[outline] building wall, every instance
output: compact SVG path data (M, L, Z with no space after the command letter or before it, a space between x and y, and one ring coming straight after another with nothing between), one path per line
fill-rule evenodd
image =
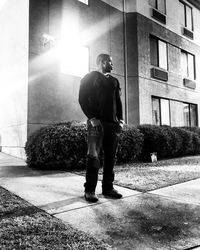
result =
M149 3L151 1L149 0L127 0L126 7L126 11L129 12L137 12L157 23L162 26L163 26L177 34L187 39L186 37L182 35L182 27L180 23L181 18L180 17L180 5L179 0L166 0L166 24L163 24L152 17L152 9ZM192 7L193 14L194 28L194 38L193 42L199 45L200 45L200 10L196 8L187 1L183 1L188 4L188 5Z
M127 68L128 90L128 123L129 123L133 125L138 125L140 120L139 111L139 85L138 77L139 73L138 64L138 42L137 21L137 14L135 13L128 13L127 16L127 26L126 24L127 30Z
M151 7L148 1L143 0L125 1L125 6L123 1L94 0L89 2L89 6L77 1L45 0L38 2L31 0L30 11L30 49L29 92L28 133L30 134L36 129L42 126L58 122L73 120L84 120L86 119L79 106L78 101L78 94L80 78L60 73L59 66L59 59L50 53L51 46L46 48L42 47L42 42L41 37L43 33L47 33L59 40L62 22L66 18L70 16L72 24L77 23L84 44L89 47L90 53L90 71L95 70L96 66L95 60L98 54L102 52L111 54L114 62L114 69L113 73L119 80L121 84L124 112L126 103L127 105L128 124L138 125L144 123L152 123L152 106L151 99L153 95L178 101L187 102L198 104L200 86L198 83L200 79L197 71L196 84L196 89L192 90L183 86L183 80L180 69L180 48L196 55L196 69L200 64L199 60L198 31L199 10L193 7L194 25L194 40L191 40L182 35L181 31L182 27L175 17L174 9L178 9L179 0L167 2L167 22L165 26L151 17ZM150 71L151 67L150 62L150 49L149 38L150 34L158 37L168 43L169 72L169 79L167 83L151 78ZM124 17L122 11L125 7L127 13L126 23L127 23L126 37L127 61L127 83L125 83L125 61L124 54L125 48L124 41Z
M71 76L66 74L60 74L59 59L53 52L53 46L48 44L45 48L43 45L42 34L45 33L52 35L58 42L60 38L62 21L69 16L72 18L71 23L78 23L80 34L84 39L84 45L89 47L90 54L89 67L91 71L96 69L96 58L99 53L109 53L113 57L114 65L113 75L119 79L121 85L123 103L125 98L124 87L124 58L123 13L117 9L100 0L95 0L91 1L89 7L78 1L45 0L39 1L30 0L30 30L29 63L29 77L28 100L28 135L37 129L42 126L58 122L73 120L87 120L82 112L78 103L78 94L80 81L80 77Z
M199 59L200 57L200 47L191 41L178 35L162 26L139 14L138 13L137 18L138 45L139 69L139 92L140 120L140 124L145 123L152 123L152 105L151 100L152 96L156 96L169 99L176 101L186 102L195 104L200 105L200 73L198 70L200 63ZM153 35L167 42L168 44L168 80L169 81L165 82L151 78L151 70L152 66L150 62L150 35ZM196 88L192 89L188 88L183 85L183 77L181 74L181 49L182 49L195 55L196 57Z
M20 0L17 1L13 0L4 0L0 5L0 32L1 36L0 43L0 83L1 87L0 96L0 134L2 150L4 152L25 159L24 148L27 136L27 94L28 72L28 15L29 5L28 1Z
M129 95L128 102L128 120L130 124L136 125L146 123L152 124L152 96L171 99L171 108L180 111L180 102L187 102L199 105L200 78L198 70L200 63L200 58L199 54L200 50L200 40L199 34L200 24L199 26L200 11L185 0L188 5L192 6L194 30L194 37L193 41L182 34L182 27L179 21L180 19L179 0L166 0L166 24L163 24L152 17L152 8L148 0L128 0L124 2L127 15L127 55L128 59L127 63L128 81L128 91ZM168 63L169 67L168 72L169 78L168 83L151 78L150 47L149 35L153 35L167 42L168 44ZM181 49L186 50L186 51L195 55L196 63L196 89L193 90L183 86L183 77L181 71ZM176 121L175 116L176 116L174 111L172 116L171 113L172 126L176 126L183 125L183 119L179 111L179 122ZM198 118L199 116L199 109L198 111Z

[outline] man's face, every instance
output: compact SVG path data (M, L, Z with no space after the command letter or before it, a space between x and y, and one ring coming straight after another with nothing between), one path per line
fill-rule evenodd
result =
M113 58L109 57L103 62L103 72L106 73L110 73L113 69L113 64L112 59Z

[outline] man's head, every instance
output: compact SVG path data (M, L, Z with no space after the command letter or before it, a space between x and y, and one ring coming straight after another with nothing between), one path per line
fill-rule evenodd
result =
M113 64L111 56L107 54L99 54L96 60L97 65L99 69L100 70L104 73L109 73L111 72L113 68Z

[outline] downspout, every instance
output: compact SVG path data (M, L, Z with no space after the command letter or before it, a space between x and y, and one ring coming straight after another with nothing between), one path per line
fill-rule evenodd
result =
M126 14L126 0L123 0L123 23L124 33L123 31L124 35L124 78L125 82L124 80L125 90L125 121L128 125L128 85L127 68L127 63L128 65L127 60L127 31Z

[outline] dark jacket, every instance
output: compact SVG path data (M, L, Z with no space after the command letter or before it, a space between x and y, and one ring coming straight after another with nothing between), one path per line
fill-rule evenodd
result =
M122 104L120 94L120 85L118 80L114 77L110 75L107 77L101 73L97 71L93 71L85 76L81 81L79 93L79 102L82 109L87 118L90 119L94 117L102 121L111 122L116 122L123 119L122 108Z

